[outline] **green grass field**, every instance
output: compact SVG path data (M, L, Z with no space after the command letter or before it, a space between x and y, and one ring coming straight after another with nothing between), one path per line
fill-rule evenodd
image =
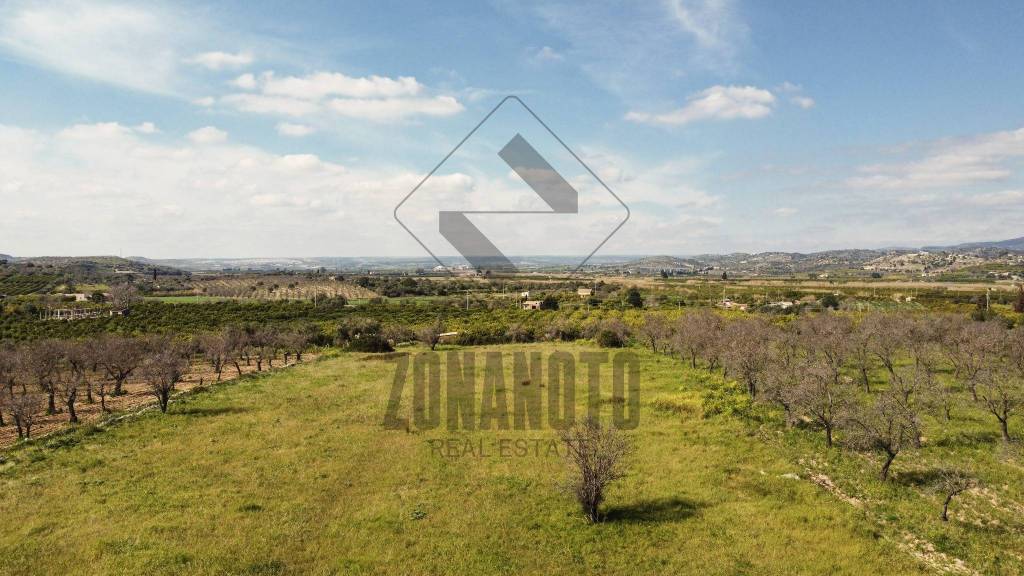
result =
M908 485L884 486L873 481L873 464L858 456L826 455L814 431L793 431L735 416L701 417L702 398L722 377L688 369L674 359L636 350L643 360L641 425L629 434L635 447L628 474L608 495L605 523L587 525L573 500L559 488L566 467L555 455L443 457L432 450L430 440L450 438L492 448L498 438L554 439L551 430L470 432L385 430L381 424L395 368L393 361L356 354L327 354L317 362L228 384L174 403L169 414L148 413L100 432L86 430L9 451L0 465L0 574L894 574L935 573L901 545L910 531L942 550L962 552L985 573L1019 574L1020 520L984 529L962 521L940 526L928 497L914 497ZM860 486L874 500L891 493L897 504L854 506L806 479L807 456L823 461L816 466L836 474L836 484ZM1000 535L1014 539L997 567L982 547L998 544ZM553 350L555 344L485 347L476 351ZM593 348L561 343L557 349L578 353ZM896 470L907 473L906 463L897 460ZM403 405L408 410L411 384Z

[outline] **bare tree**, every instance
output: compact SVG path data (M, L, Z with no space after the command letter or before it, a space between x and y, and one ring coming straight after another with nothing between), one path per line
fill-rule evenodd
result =
M652 352L656 353L668 346L672 336L672 326L663 315L651 313L645 316L643 321L638 330L638 335L647 345L651 347Z
M709 370L714 370L719 362L719 344L723 326L722 318L713 312L705 310L683 315L676 324L672 345L675 352L690 362L692 368L696 368L698 359L703 359L707 362Z
M10 408L17 431L19 439L27 439L31 437L31 432L34 425L41 413L44 402L43 397L33 391L24 390L18 393L13 393L10 400Z
M110 291L111 297L110 299L115 308L122 310L129 310L133 305L139 301L138 292L134 285L127 283L124 283L111 286Z
M206 357L215 373L217 382L221 381L223 371L231 353L230 346L225 331L205 333L199 337L200 344Z
M100 338L96 345L96 349L100 364L103 368L107 376L114 384L113 396L119 396L124 394L123 385L143 362L147 354L145 343L139 340L122 336L107 335ZM101 393L101 405L106 411L105 398L105 384Z
M850 352L850 338L853 331L852 321L848 317L825 311L819 314L802 315L795 324L795 328L802 344L809 354L816 357L820 357L823 361L822 365L828 368L835 383L839 383L843 367Z
M941 519L945 522L949 521L948 513L949 507L953 499L957 496L976 487L977 483L975 479L964 471L953 469L944 469L940 472L937 484L937 489L944 497Z
M963 318L948 320L942 343L946 356L954 368L955 376L971 393L974 400L978 401L977 386L980 375L986 368L996 361L1001 354L1008 334L1006 330L996 322L978 322Z
M308 331L302 330L294 330L284 333L282 343L285 356L285 362L287 363L291 355L295 356L296 362L302 362L302 355L310 345L310 336Z
M417 337L419 341L429 346L432 351L435 349L440 340L440 336L444 331L444 324L442 319L439 318L429 325L419 329L417 332Z
M876 344L875 340L878 336L874 331L871 324L861 321L854 329L850 335L849 342L849 355L852 366L857 372L861 385L866 393L871 393L870 373L874 366Z
M14 381L17 371L17 360L16 351L10 343L4 341L0 343L0 427L5 426L4 413L4 409L8 408L10 402L13 398L13 394L15 382Z
M18 360L18 368L24 379L35 384L47 398L47 414L57 414L55 398L56 392L56 387L55 383L59 376L60 365L63 354L63 345L57 340L48 339L37 341L23 346L19 349Z
M600 521L599 508L604 499L605 491L610 484L624 475L623 458L629 453L629 444L619 431L611 427L603 428L596 419L590 418L561 432L560 436L566 447L566 457L569 468L568 487L574 495L588 520L595 523Z
M852 401L852 395L849 386L842 382L837 382L833 375L833 371L827 360L819 357L809 359L794 366L794 385L788 390L789 402L825 430L826 447L831 448L834 442L834 434L837 427L847 413Z
M183 378L187 368L187 363L178 348L172 345L148 358L140 369L150 391L156 398L162 412L166 413L170 397L173 393L177 385Z
M851 446L858 450L880 452L883 456L883 462L879 475L882 481L888 480L891 464L901 451L913 446L915 431L908 413L910 409L903 402L900 394L887 391L875 396L872 400L856 404L856 408L851 414L844 427Z
M742 381L746 386L751 398L757 398L759 384L772 357L774 344L779 337L779 330L767 321L758 317L747 319L737 320L727 324L723 333L724 363L730 374Z
M68 414L69 423L75 423L79 421L75 408L79 392L82 388L86 387L87 377L86 373L92 361L91 349L87 343L80 341L64 341L63 357L68 367L68 371L59 381L58 389Z
M1010 418L1019 412L1024 404L1024 379L1018 371L1005 365L998 365L989 370L985 370L980 377L978 383L978 395L981 405L996 418L1000 425L1003 441L1010 442L1009 422Z
M908 329L906 320L899 315L890 313L882 314L877 313L869 315L862 320L863 329L873 333L871 341L873 353L891 375L895 373L895 363L907 336Z

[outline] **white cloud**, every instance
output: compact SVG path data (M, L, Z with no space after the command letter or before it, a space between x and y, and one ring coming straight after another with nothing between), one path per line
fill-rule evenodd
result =
M814 107L816 103L814 99L806 96L793 96L790 100L792 103L803 109L809 109Z
M343 116L380 121L388 121L401 119L411 116L450 116L460 112L465 109L456 99L450 96L438 96L433 98L346 99L333 99L328 104L330 110Z
M936 188L952 188L967 185L1002 181L1010 177L1013 172L1008 164L1012 160L1024 159L1024 128L985 134L973 138L941 141L927 145L928 153L919 159L900 163L866 165L859 169L860 175L848 178L845 184L854 188L893 190Z
M145 134L151 134L158 133L161 131L151 122L143 122L134 128L137 132Z
M276 125L277 132L281 135L291 137L302 137L313 133L314 129L310 126L285 122L281 122Z
M706 120L755 119L769 116L772 112L777 98L769 91L751 86L727 86L717 85L691 96L685 106L677 110L661 114L631 111L626 116L627 120L643 123L666 125L684 125L692 122Z
M216 103L216 99L211 96L207 96L191 100L192 103L198 106L204 107L208 107L212 106Z
M187 136L193 143L200 144L211 144L223 142L227 140L227 133L212 126L206 126L191 132Z
M538 61L543 62L558 62L564 60L564 55L555 50L549 46L544 46L534 52L533 58Z
M254 89L257 85L255 76L251 73L246 73L235 78L232 82L234 86L247 90Z
M312 115L322 110L318 103L299 99L258 94L231 94L221 97L221 102L245 112L299 117Z
M746 27L736 18L734 2L728 0L668 0L667 4L671 13L681 28L691 35L699 47L720 57L731 58L735 52L737 42L746 35Z
M366 77L352 77L336 72L319 72L301 77L292 76L276 77L271 71L261 75L260 82L263 93L271 95L310 100L319 100L333 96L339 96L357 98L387 98L409 96L416 96L424 87L413 77L405 77L391 78L374 75Z
M189 63L201 66L211 70L217 71L227 69L233 69L245 66L251 64L254 60L251 54L246 52L232 53L217 51L211 51L198 54L187 60Z
M995 207L1002 206L1024 206L1024 190L1004 190L1004 191L970 194L964 195L964 199L967 203L980 206L991 206Z
M296 117L340 115L346 117L382 122L399 120L415 116L448 116L461 112L464 108L454 96L444 95L431 96L423 94L427 89L413 77L392 78L379 76L353 77L335 72L320 72L301 77L293 76L278 77L272 72L265 72L257 76L246 74L235 79L234 84L245 89L255 89L256 93L239 93L222 96L220 102L246 112Z
M79 124L51 133L0 125L0 189L4 195L4 209L0 211L0 227L4 232L5 248L18 255L116 253L119 249L153 257L196 256L274 256L384 252L394 255L421 253L390 216L395 203L423 176L395 166L353 170L310 154L282 155L228 141L212 147L184 138L167 143L119 123ZM42 206L62 206L56 213L38 209Z
M197 26L185 23L178 14L153 5L109 2L87 2L76 0L66 0L37 3L12 2L0 7L0 49L22 60L44 68L141 91L168 94L179 92L181 88L177 70L180 59L177 54L185 40L181 35L183 30L199 31Z
M784 217L789 217L794 215L798 213L798 209L791 207L780 207L773 210L772 213L777 216Z

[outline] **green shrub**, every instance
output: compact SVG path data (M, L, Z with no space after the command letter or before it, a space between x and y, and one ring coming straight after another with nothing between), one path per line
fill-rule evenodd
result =
M602 329L597 335L595 340L600 347L609 348L622 348L625 344L623 339L616 331L609 329Z
M384 337L379 334L366 334L354 339L349 342L347 349L351 351L370 353L380 353L393 352L394 348L391 345Z

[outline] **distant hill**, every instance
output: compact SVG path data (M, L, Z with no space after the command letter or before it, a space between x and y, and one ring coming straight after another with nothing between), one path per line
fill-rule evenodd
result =
M924 250L974 250L990 248L1017 251L1024 251L1024 237L1021 237L1012 239L1000 241L965 243L953 246L941 247L925 247Z
M10 262L16 260L13 256L5 254L0 254L0 260L5 260Z

